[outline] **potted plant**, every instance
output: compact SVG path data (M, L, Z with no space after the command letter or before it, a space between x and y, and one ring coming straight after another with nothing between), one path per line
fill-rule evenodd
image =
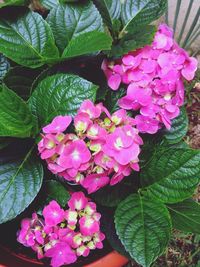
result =
M197 61L175 43L172 30L166 25L155 26L150 24L164 13L167 4L167 0L157 0L139 1L135 0L119 1L106 0L80 1L52 1L46 0L29 2L17 0L0 3L0 147L0 217L1 247L11 250L15 257L29 258L29 262L57 267L65 265L76 266L106 266L121 267L131 258L144 267L150 266L166 249L173 228L188 232L196 232L200 222L200 206L191 199L200 179L200 151L189 148L184 138L187 134L188 120L184 104L186 103L184 83L193 79L197 68Z

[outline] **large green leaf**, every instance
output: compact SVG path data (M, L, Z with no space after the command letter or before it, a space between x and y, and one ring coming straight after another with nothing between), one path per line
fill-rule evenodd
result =
M110 50L112 43L112 38L108 35L106 33L95 31L91 31L93 32L87 32L80 35L74 39L71 40L66 48L63 53L62 58L66 59L83 55L88 54L102 50Z
M66 207L67 205L67 203L70 198L70 194L67 190L60 182L53 180L49 180L45 182L44 187L46 197L46 201L48 202L52 200L56 200L62 207Z
M187 199L180 203L175 204L171 205L167 205L170 212L172 220L173 226L175 228L182 231L187 232L200 234L200 204L191 199Z
M29 102L30 107L33 113L38 119L40 127L44 125L51 121L55 116L60 115L66 114L71 115L75 115L77 110L81 104L84 100L89 99L95 101L96 96L97 86L86 80L75 75L67 74L56 74L45 79L39 83L32 95Z
M143 186L148 186L147 189L148 194L152 196L160 199L160 201L167 203L174 203L179 202L189 197L193 194L194 190L199 182L200 176L200 151L184 148L166 148L156 152L150 161L141 172L141 178Z
M111 29L112 29L113 25L113 21L119 18L120 17L121 5L120 1L106 0L93 0L93 1L97 7L102 16L103 19L106 25Z
M11 89L24 99L26 100L29 98L30 94L30 89L32 85L33 82L40 73L42 71L39 69L33 69L22 67L13 67L15 68L10 68L9 70L6 74L3 80L3 81L9 89Z
M58 59L58 50L55 44L54 38L49 25L47 23L39 14L32 12L24 12L18 16L16 13L11 15L8 13L1 15L0 22L0 51L9 58L21 65L29 67L34 68L44 65L44 64L54 62L57 57Z
M127 177L124 178L124 180L117 184L113 186L111 186L109 185L99 190L91 195L91 196L95 201L97 203L103 206L110 207L115 207L130 194L136 192L138 189L138 183L137 185L138 180L137 173L136 175L132 174L131 176Z
M112 49L109 54L111 56L115 57L119 57L131 51L135 50L144 46L152 43L156 31L156 27L152 25L144 25L146 26L141 26L138 30L137 28L131 31L124 35L117 45L113 45Z
M134 26L134 28L149 24L151 22L159 18L164 12L167 6L167 0L128 0L124 1L121 1L121 16L124 27L123 32L131 30Z
M103 26L102 19L100 14L94 5L91 1L86 1L86 3L73 4L67 3L69 4L61 4L52 9L49 14L47 20L52 30L58 47L61 52L63 52L65 48L69 45L72 40L81 35L82 35L84 39L84 33L95 31L103 31ZM82 43L78 45L81 51ZM89 45L89 43L86 44Z
M1 7L10 6L22 6L26 4L27 2L28 4L28 0L4 0L0 1L0 9Z
M149 198L146 196L142 196L138 194L132 194L119 204L115 213L115 225L117 233L124 246L131 256L135 260L144 267L149 267L156 258L163 253L167 245L170 236L171 228L171 223L169 214L167 209L165 205L155 199Z
M187 110L183 107L181 110L180 115L172 121L172 123L170 131L165 130L165 134L164 136L168 143L172 144L180 142L187 133L188 129L188 119L186 111Z
M111 113L112 113L119 109L118 102L119 99L123 97L126 93L125 89L121 88L119 90L115 91L109 90L109 91L106 97L106 106Z
M38 193L40 189L42 183L43 175L43 169L41 164L35 159L31 156L31 152L30 150L24 159L19 159L18 161L8 162L0 165L0 223L8 221L14 218L24 210L34 199Z
M4 85L3 85L1 86L0 87L0 136L4 136L4 137L8 136L15 137L28 137L32 136L33 132L33 128L37 127L36 126L36 123L34 118L29 109L28 105L18 96L14 92L10 90Z
M59 6L59 0L40 0L40 2L42 5L43 6L48 9L51 9L57 6L58 4Z
M0 55L0 81L3 79L8 70L10 66L10 65L7 59L1 54Z

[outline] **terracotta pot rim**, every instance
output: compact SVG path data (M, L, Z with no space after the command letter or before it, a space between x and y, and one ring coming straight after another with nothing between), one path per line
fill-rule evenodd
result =
M0 248L2 249L13 256L21 260L34 264L41 265L42 267L43 263L36 259L32 259L27 256L23 254L17 253L6 247L0 244Z
M129 260L117 252L113 250L100 258L90 263L83 266L84 267L103 267L108 266L107 264L109 263L109 267L113 267L118 266L116 267L121 267L127 263L128 261ZM23 254L18 254L0 244L0 248L2 249L13 256L14 257L19 259L25 262L33 264L40 266L44 266L44 264L38 260L36 259L32 259L27 256L26 256ZM112 265L112 262L114 262L114 265ZM116 262L119 265L115 265ZM106 265L104 265L105 263Z

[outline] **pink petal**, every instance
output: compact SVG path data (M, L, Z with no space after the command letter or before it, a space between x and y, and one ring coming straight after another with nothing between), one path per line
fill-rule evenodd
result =
M121 83L121 76L118 74L113 74L108 80L108 84L111 89L116 90L118 89Z
M46 133L59 133L65 131L70 124L72 120L72 117L70 116L59 116L55 117L51 123L43 128L43 132Z
M187 62L181 72L184 78L189 81L193 79L195 75L196 69L197 71L198 61L194 58L190 58L190 60L188 64Z

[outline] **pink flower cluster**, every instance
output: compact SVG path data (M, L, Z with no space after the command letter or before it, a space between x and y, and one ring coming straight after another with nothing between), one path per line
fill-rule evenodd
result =
M71 198L68 203L69 209L63 210L56 201L51 201L43 210L43 217L40 217L34 212L31 219L27 218L22 220L21 225L21 229L19 230L17 240L26 247L30 247L37 253L38 259L41 259L47 257L51 258L51 265L54 267L58 267L66 264L70 264L76 262L79 256L87 257L91 250L104 248L102 242L105 238L104 234L100 232L100 214L96 212L96 204L88 200L82 192L77 192L72 194Z
M127 94L119 100L119 106L124 109L138 111L141 113L135 117L135 123L139 132L154 134L164 125L169 130L171 126L171 120L178 116L180 111L179 107L183 105L184 99L184 91L183 78L189 81L193 79L197 68L197 61L195 58L189 57L187 52L183 49L179 47L177 43L173 40L173 31L167 26L161 24L151 46L146 46L143 48L128 53L118 60L109 62L105 59L102 65L102 68L107 78L109 87L114 90L118 90L121 83L128 85L127 90Z
M67 180L80 184L87 189L89 194L94 192L108 184L113 185L121 181L125 176L129 176L132 170L139 171L138 158L140 151L140 146L143 142L134 126L134 120L127 115L126 111L121 109L111 115L105 107L101 103L96 105L89 100L85 100L82 104L77 114L74 118L74 122L75 134L71 133L64 133L73 119L69 116L57 116L50 124L43 128L42 140L39 142L38 147L42 159L45 159L48 164L48 167L53 173L63 177Z

